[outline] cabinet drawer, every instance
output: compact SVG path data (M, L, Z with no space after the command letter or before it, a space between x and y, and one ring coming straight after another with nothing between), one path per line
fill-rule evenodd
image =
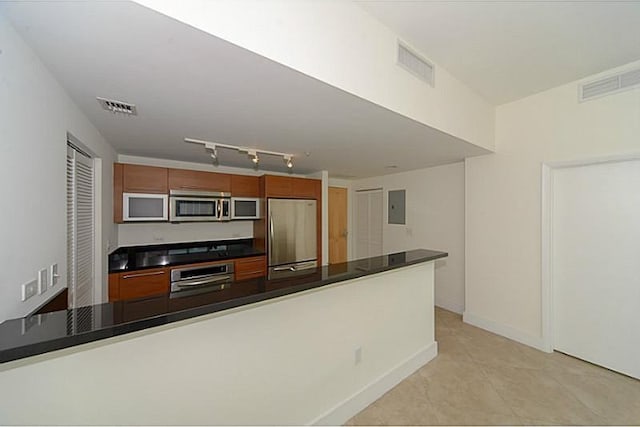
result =
M218 192L231 192L231 176L227 174L179 169L169 169L168 176L169 189L196 190Z
M130 272L120 274L119 281L119 299L123 300L148 296L167 293L169 292L169 272L167 268L162 268L158 269L153 269Z
M123 164L123 191L134 193L156 193L165 194L168 192L167 183L167 169L165 168L146 166L141 165Z
M258 257L253 257L249 258L239 259L235 261L235 280L242 280L261 277L266 275L266 256L260 256Z

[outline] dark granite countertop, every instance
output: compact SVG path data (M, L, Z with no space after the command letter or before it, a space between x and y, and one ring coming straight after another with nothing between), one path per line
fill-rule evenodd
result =
M265 255L264 251L257 250L253 246L253 239L242 239L180 243L174 243L139 246L121 247L109 254L109 273L114 273L152 268L231 259L255 256Z
M291 294L385 271L446 257L448 253L421 249L409 251L326 266L308 270L308 274L285 278L271 279L263 278L234 282L227 289L216 291L203 289L201 293L178 297L169 294L153 297L122 301L35 315L25 318L8 320L0 324L0 363L28 357L170 323Z

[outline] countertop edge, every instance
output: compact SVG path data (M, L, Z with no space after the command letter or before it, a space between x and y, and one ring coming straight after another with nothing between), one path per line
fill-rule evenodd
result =
M449 253L443 252L430 251L431 255L403 262L396 265L388 265L326 278L288 287L214 303L193 307L178 311L170 312L128 322L74 335L55 338L12 348L0 351L0 363L5 363L110 338L172 323L270 300L334 284L432 261L447 257ZM390 257L411 252L411 251L386 255ZM351 262L367 261L365 259Z

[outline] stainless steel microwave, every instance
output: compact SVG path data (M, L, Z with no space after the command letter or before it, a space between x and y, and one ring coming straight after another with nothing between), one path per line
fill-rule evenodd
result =
M168 198L166 194L125 193L123 195L123 220L127 222L132 221L167 221L168 217Z
M211 221L227 221L231 219L230 204L230 198L228 193L181 190L170 190L169 202L169 220L172 222L188 222Z
M261 211L261 202L259 198L237 197L231 197L231 220L250 220L262 218Z

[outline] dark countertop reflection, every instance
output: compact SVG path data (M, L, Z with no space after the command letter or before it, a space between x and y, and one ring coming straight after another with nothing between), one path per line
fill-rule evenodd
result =
M199 293L182 296L172 294L103 304L36 315L25 318L8 320L0 324L0 363L19 359L149 328L291 294L385 271L446 257L448 253L421 249L409 251L310 269L307 274L275 279L261 278L235 282L223 290L202 289Z

